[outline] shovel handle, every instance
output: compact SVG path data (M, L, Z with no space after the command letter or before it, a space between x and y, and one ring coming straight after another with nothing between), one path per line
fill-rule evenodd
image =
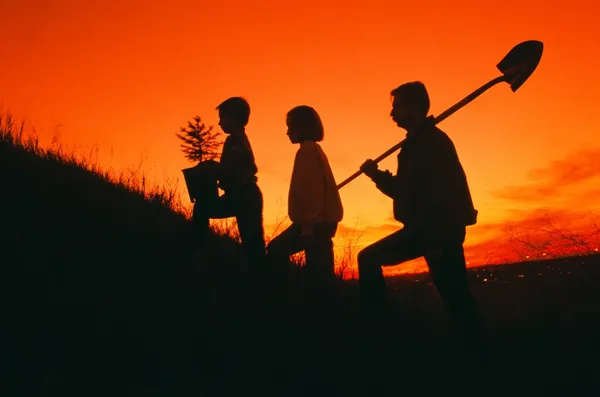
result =
M403 140L389 149L381 155L375 159L374 160L375 164L381 161L402 147L404 140ZM337 185L337 189L339 190L340 189L362 174L363 172L359 170L346 179L344 181Z
M498 83L507 81L507 77L503 75L491 80L479 88L445 111L434 119L434 125L439 123L475 99L489 89ZM378 163L402 147L405 141L405 139L389 149L373 161ZM340 189L362 174L363 172L359 170L339 184L337 185L337 189Z

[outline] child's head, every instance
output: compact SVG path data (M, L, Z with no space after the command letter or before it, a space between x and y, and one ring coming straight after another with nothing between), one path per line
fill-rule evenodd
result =
M294 108L287 113L286 122L288 128L287 135L292 143L300 143L307 140L316 141L322 141L324 137L324 129L320 117L313 107L302 105Z
M230 134L235 131L242 130L247 125L250 114L250 107L247 101L240 97L230 97L217 106L217 109L219 113L219 125L225 133Z

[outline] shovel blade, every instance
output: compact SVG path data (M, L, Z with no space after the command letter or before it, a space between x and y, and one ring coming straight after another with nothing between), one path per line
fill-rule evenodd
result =
M496 66L505 77L505 81L509 84L513 92L520 88L523 83L528 79L538 66L543 52L543 43L536 40L528 40L520 43L513 47L510 51Z

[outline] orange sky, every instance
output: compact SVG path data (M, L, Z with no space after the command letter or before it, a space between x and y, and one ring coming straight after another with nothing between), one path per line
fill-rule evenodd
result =
M507 221L518 225L548 211L557 221L576 220L585 227L587 220L577 215L600 208L598 120L594 115L600 85L597 43L600 37L594 1L573 0L567 3L511 0L498 3L475 1L307 1L303 2L245 1L152 1L0 0L0 101L2 108L32 123L45 144L56 134L66 146L84 151L99 147L99 164L117 169L138 165L141 160L157 181L176 178L183 187L180 170L190 165L183 156L175 132L197 113L211 126L217 123L216 105L228 96L241 95L248 99L253 110L247 130L257 158L259 182L265 197L265 220L267 232L285 208L295 146L285 136L285 113L298 104L314 105L325 123L325 149L338 182L351 175L366 158L374 158L405 136L391 121L389 91L403 82L420 79L428 86L432 102L432 112L435 116L498 74L495 64L517 43L531 39L544 41L545 51L538 69L516 94L506 85L497 86L439 125L453 138L469 180L475 203L480 212L479 224L469 229L465 250L472 265L481 264L493 255L511 256L502 227ZM345 211L339 242L345 230L356 227L364 233L358 243L366 245L401 226L391 218L391 200L379 193L364 175L341 190ZM392 273L423 267L420 261L387 271ZM388 157L380 167L395 170L395 156Z

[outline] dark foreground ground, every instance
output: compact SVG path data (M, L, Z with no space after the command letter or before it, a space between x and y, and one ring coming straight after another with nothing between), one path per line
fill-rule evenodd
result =
M591 395L597 391L600 318L598 280L600 266L598 256L575 259L474 269L471 273L473 290L485 318L492 361L485 369L459 354L452 340L452 329L436 293L425 275L388 279L392 292L392 306L384 322L363 319L357 309L356 286L351 280L337 287L330 301L311 302L299 282L263 300L244 281L228 272L220 274L226 284L211 279L210 286L200 280L204 271L199 268L196 279L168 280L155 289L132 287L132 293L118 292L109 284L40 292L38 279L19 286L19 294L10 298L11 323L4 327L3 342L8 342L7 381L13 395L83 395L180 396L261 395L395 395L462 390L469 393Z

